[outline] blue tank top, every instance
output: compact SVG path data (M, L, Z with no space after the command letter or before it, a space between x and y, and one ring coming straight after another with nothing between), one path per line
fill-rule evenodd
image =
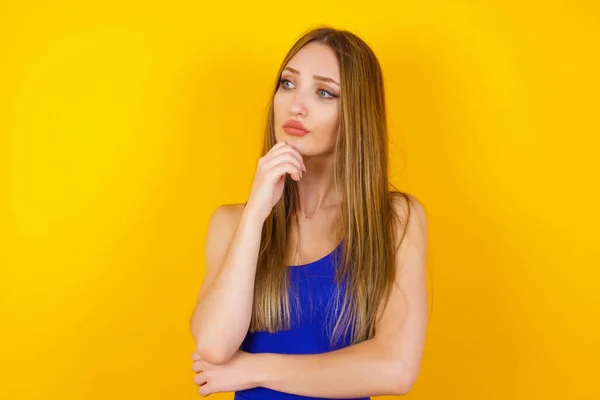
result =
M240 346L241 350L252 353L305 354L318 354L333 351L350 345L349 336L342 339L332 346L327 328L331 326L333 299L336 292L335 272L341 256L341 242L333 251L321 259L304 265L290 266L290 295L291 329L274 333L264 332L258 332L248 333ZM322 400L323 398L303 396L281 392L262 387L254 388L235 392L234 400ZM295 302L293 296L297 296L299 302ZM367 397L355 400L371 400Z

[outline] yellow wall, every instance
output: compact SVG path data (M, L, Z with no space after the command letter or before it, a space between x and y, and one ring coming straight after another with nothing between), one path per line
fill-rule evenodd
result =
M160 6L141 1L104 3L23 1L0 5L0 247L1 261L0 399L197 399L190 357L193 347L187 324L203 274L204 240L209 213L220 203L244 201L251 184L268 93L281 58L301 32L321 22L353 30L373 46L384 68L388 95L394 184L417 195L428 208L430 220L430 268L433 272L433 314L420 377L409 397L416 399L600 399L600 389L592 383L600 371L598 266L599 185L599 12L593 1L548 2L484 1L403 1L367 7L361 2L307 0L260 5L169 1Z

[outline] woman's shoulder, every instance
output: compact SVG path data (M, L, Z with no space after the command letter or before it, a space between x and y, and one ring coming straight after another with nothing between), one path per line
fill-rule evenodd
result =
M206 242L207 274L216 271L222 262L239 222L245 205L243 204L222 204L214 209L209 219L207 231Z
M394 190L389 192L392 206L396 214L402 219L408 218L412 214L422 215L426 214L426 209L423 203L417 196L413 194L408 192L403 192L398 190Z
M395 246L397 250L409 247L420 249L419 251L424 251L427 242L428 220L427 210L420 199L413 194L398 191L396 192L391 192L393 208L396 218L394 218Z
M214 209L212 213L210 218L212 222L219 224L232 224L237 225L240 219L246 204L247 203L226 203L218 206Z

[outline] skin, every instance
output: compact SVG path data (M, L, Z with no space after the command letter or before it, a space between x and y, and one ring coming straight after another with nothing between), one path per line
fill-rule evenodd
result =
M418 200L412 196L412 213L405 237L396 256L397 278L388 306L377 321L375 338L328 353L309 355L255 354L238 351L224 364L212 364L202 359L196 351L192 355L192 370L196 373L194 380L200 394L206 397L212 393L237 391L261 386L284 392L307 396L337 398L364 397L382 395L402 395L408 393L417 378L425 338L428 310L425 274L425 258L427 243L427 222L425 210ZM333 184L333 151L337 133L339 116L338 112L340 87L336 84L315 79L313 75L330 78L336 82L340 81L339 67L334 53L329 47L314 42L307 45L296 54L287 65L300 73L284 70L279 88L274 97L275 136L279 144L285 140L303 160L306 170L297 181L300 199L301 224L297 227L307 239L313 226L324 217L330 217L339 200ZM305 137L289 136L283 129L283 124L290 119L302 122L309 132ZM395 204L396 210L403 218L407 215L401 204Z
M337 59L332 49L325 45L313 42L301 49L290 61L286 67L297 71L297 73L287 69L282 72L280 85L273 99L275 135L278 142L284 141L296 149L301 156L307 170L298 184L301 215L310 218L338 203L338 197L333 188L333 152L337 134L339 115L340 73ZM283 130L283 124L290 119L299 121L308 129L309 133L301 137L290 135ZM313 75L332 79L335 83L315 79Z

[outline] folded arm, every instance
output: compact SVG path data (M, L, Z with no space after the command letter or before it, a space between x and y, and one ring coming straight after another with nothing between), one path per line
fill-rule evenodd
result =
M410 219L407 231L396 255L397 280L392 290L388 304L377 323L375 337L357 344L323 354L305 355L257 354L258 376L257 385L284 392L307 396L337 398L363 397L382 395L403 395L409 392L416 380L420 366L426 331L428 312L428 305L425 272L427 241L427 227L426 212L419 202L412 198Z

